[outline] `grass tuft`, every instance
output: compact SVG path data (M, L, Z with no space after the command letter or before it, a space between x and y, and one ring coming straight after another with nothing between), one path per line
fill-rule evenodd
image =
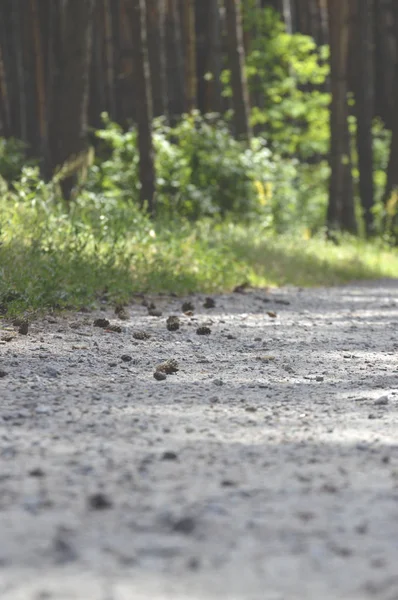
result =
M306 240L298 235L272 236L259 225L246 226L227 223L215 226L207 221L190 224L149 226L132 234L98 237L98 233L91 231L81 231L70 225L64 217L59 226L36 235L29 220L3 226L0 250L0 309L9 316L23 312L94 306L103 298L111 302L127 302L136 292L153 293L176 293L180 295L196 292L207 293L226 291L245 281L257 286L290 284L300 286L329 286L360 279L393 278L398 277L398 253L378 243L369 243L348 237L340 239L338 245L320 238Z

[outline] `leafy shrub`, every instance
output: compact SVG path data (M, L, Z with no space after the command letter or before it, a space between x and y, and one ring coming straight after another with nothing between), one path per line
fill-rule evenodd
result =
M244 4L244 26L247 31L256 31L256 36L250 36L250 45L246 58L246 71L253 104L251 115L251 122L255 129L265 135L270 148L282 155L299 157L305 160L315 155L324 155L328 152L329 134L329 111L330 94L325 91L325 84L329 71L329 50L327 46L318 47L312 37L296 33L292 35L287 32L279 14L270 8L259 10L255 0L247 0ZM223 74L224 96L231 96L230 79L230 72L226 69Z
M299 163L295 158L284 158L272 153L262 138L254 138L249 148L233 138L226 123L216 115L203 116L195 113L184 117L172 128L161 119L156 120L154 126L154 143L156 154L157 192L158 215L161 220L185 219L196 220L207 216L220 219L230 218L247 222L255 218L274 231L282 231L289 227L301 224L312 229L322 226L327 198L325 182L329 172L326 163L312 165ZM101 205L101 209L95 210L104 221L108 219L118 219L124 223L128 222L129 207L137 207L139 203L138 159L136 131L132 129L125 132L104 115L104 129L97 132L106 158L102 160L100 154L96 163L90 170L88 183L80 201L84 204L91 194L90 207Z
M26 153L26 145L21 141L14 138L0 138L0 177L7 182L11 182L18 179L21 174L24 165L28 164ZM30 165L33 161L29 161Z

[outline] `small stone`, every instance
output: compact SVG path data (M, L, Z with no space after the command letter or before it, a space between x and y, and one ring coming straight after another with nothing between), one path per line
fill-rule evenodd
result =
M167 379L167 377L166 373L159 371L155 371L153 375L154 378L159 381L163 381Z
M7 376L8 374L8 372L2 369L0 369L0 378L3 378Z
M178 456L176 452L172 451L165 451L162 456L162 460L169 460L171 461L178 460Z
M132 357L129 355L127 355L125 354L121 356L121 360L124 362L130 362L132 361Z
M107 332L122 333L122 328L118 325L108 325L106 328L106 330Z
M53 367L49 366L48 366L45 371L48 377L56 378L60 376L60 371Z
M94 320L93 325L96 327L103 328L107 328L110 324L109 320L108 320L104 318L98 318Z
M384 395L375 400L373 404L376 406L384 406L388 404L389 402L389 397L386 395Z
M78 554L71 542L71 532L66 528L60 527L53 541L52 552L53 552L56 563L64 565L64 564L76 561L78 558Z
M52 412L50 407L46 405L38 405L35 410L36 414L42 414L44 415L49 414Z
M245 292L249 286L249 283L247 282L243 282L242 284L235 286L235 288L233 290L234 293L245 293Z
M200 562L198 558L196 557L192 557L188 559L187 563L187 567L189 570L196 571L200 568Z
M237 485L235 481L229 479L225 479L221 481L221 486L224 487L236 487L236 485Z
M159 372L165 373L169 375L170 374L176 373L179 369L178 362L174 359L170 359L160 364L156 367L156 371Z
M356 525L355 530L359 535L365 535L368 531L368 524L365 522L363 522Z
M22 335L28 335L29 325L28 321L22 321L18 329L18 333Z
M321 488L321 492L329 494L336 494L338 491L337 487L333 484L329 483L325 483Z
M222 379L214 379L213 382L214 385L221 387L221 386L225 384L224 383Z
M319 375L316 376L316 381L318 382L322 382L324 381L324 377Z
M211 334L211 330L209 327L205 326L199 326L196 331L197 335L209 335Z
M173 525L173 531L177 533L190 534L193 532L196 526L196 522L194 518L192 517L186 516L188 517L183 517L177 520Z
M132 336L134 339L142 341L150 339L150 334L144 331L139 330L133 332Z
M275 318L277 317L277 313L274 311L267 311L266 314L271 318Z
M168 317L166 323L167 329L170 331L177 331L180 327L180 321L178 317L173 315Z
M29 476L34 477L41 478L45 476L45 472L39 467L38 467L29 471Z
M148 315L154 317L160 317L162 316L162 312L160 309L152 308L148 308Z
M206 297L204 303L203 302L203 307L206 309L210 309L215 308L216 304L214 299L210 297Z
M1 341L4 342L10 342L14 340L16 336L12 334L3 334L1 337Z
M95 510L103 510L111 508L113 504L111 500L108 496L103 493L99 492L91 495L88 499L88 505L90 509Z
M124 306L122 305L117 305L115 308L115 313L120 320L124 320L125 321L129 319L129 315Z
M192 314L195 309L193 302L187 301L182 304L182 311L183 313L192 312Z

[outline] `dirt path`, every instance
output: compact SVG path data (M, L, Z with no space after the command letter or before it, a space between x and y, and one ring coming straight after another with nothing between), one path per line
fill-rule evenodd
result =
M181 300L165 298L155 302L163 316L151 316L141 303L128 307L129 319L122 321L110 311L50 318L32 324L26 336L2 327L0 351L0 572L1 600L187 600L398 599L398 282L381 282L339 288L312 290L249 291L215 298L216 308L205 309L201 297L190 298L195 307L194 317L182 315ZM157 365L173 358L179 363L176 374L153 376ZM105 317L123 329L119 333L93 326L94 318ZM165 318L180 315L180 329L168 332ZM210 335L197 335L197 328L209 326Z

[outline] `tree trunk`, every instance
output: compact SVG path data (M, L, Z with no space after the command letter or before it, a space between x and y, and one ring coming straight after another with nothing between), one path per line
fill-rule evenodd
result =
M383 198L384 203L386 204L390 198L393 191L398 189L398 112L396 108L392 115L392 122L391 124L392 134L389 159L387 170L387 180ZM398 101L398 57L396 57L395 68L393 103L395 107L397 107ZM398 46L398 6L394 5L395 30L396 40Z
M395 32L395 26L394 9L396 6L396 0L377 0L374 7L375 49L375 106L376 114L381 116L388 129L392 129L394 119L397 111L394 102L395 64L397 55L398 41Z
M210 0L209 15L210 22L209 25L209 54L210 58L209 65L209 71L212 75L212 79L209 83L209 100L208 102L210 110L218 113L222 112L223 108L222 93L221 76L223 60L222 47L222 37L220 13L220 9L219 2Z
M40 143L40 150L46 164L48 160L48 138L47 117L48 113L46 91L45 72L40 17L37 4L37 0L30 0L30 6L32 22L35 66L35 78L36 95L37 117L38 128Z
M330 159L331 174L329 194L329 201L327 215L327 225L329 230L338 229L356 233L356 223L354 205L350 150L350 139L347 119L348 115L347 96L347 69L348 39L349 35L348 26L348 21L350 13L350 8L347 0L328 0L329 25L330 29L331 75L331 87L332 97L330 115L331 138Z
M182 11L182 25L184 56L184 62L185 112L189 113L195 109L197 105L197 82L196 59L196 42L195 19L195 9L194 0L182 0L181 5Z
M53 168L61 167L68 161L84 152L87 147L87 125L89 78L89 71L91 52L91 33L95 0L71 0L64 7L64 12L61 16L61 44L57 75L55 99L52 118L52 126L54 134L52 141ZM75 175L66 176L61 184L65 199L69 199L75 180Z
M124 126L128 125L135 116L136 112L136 106L135 89L133 68L134 56L134 43L132 29L132 21L134 17L131 13L131 0L120 0L120 37L121 41L120 64L120 89L121 97L119 101L120 105L120 110L121 122Z
M151 80L153 113L155 117L163 115L167 116L168 109L167 92L165 44L165 0L147 0L147 6L146 10L147 16L147 40Z
M357 73L355 91L355 102L357 121L357 144L359 175L359 187L361 203L363 210L365 226L367 234L372 233L373 223L373 215L372 210L374 203L372 125L374 105L374 79L373 74L374 70L373 57L373 0L360 0L357 4L356 20L357 24L356 37L356 52L354 53L357 58L356 65Z
M133 0L134 15L133 16L133 31L135 43L135 63L134 67L136 88L136 102L138 134L139 164L139 171L141 188L140 191L141 207L147 206L149 212L153 217L155 214L155 175L154 158L152 138L152 110L151 101L150 78L147 43L145 5L145 0Z
M249 123L249 98L247 84L244 67L245 67L245 59L243 43L241 4L241 0L225 0L227 33L228 41L228 53L229 65L231 73L231 81L233 101L234 115L235 134L238 139L244 139L249 142L251 136L251 131Z
M111 7L111 3L117 2L117 0L103 0L103 23L104 29L103 33L105 68L105 73L104 80L106 92L106 108L112 120L116 119L116 105L114 92L115 90L115 77L114 54L113 25L113 17Z
M166 53L167 59L166 63L167 81L167 93L169 104L169 112L171 119L176 120L184 111L184 86L183 63L181 36L181 27L179 14L177 0L166 0L166 19L165 23L166 31Z
M10 112L10 107L8 90L8 86L6 77L2 46L0 41L0 135L5 136L9 136L11 131Z
M16 136L23 140L24 142L28 143L27 107L27 101L25 75L25 69L23 51L24 45L22 31L22 16L20 4L20 0L13 0L12 13L13 40L16 68L16 72L18 95L18 110L19 126L17 130L18 132Z

